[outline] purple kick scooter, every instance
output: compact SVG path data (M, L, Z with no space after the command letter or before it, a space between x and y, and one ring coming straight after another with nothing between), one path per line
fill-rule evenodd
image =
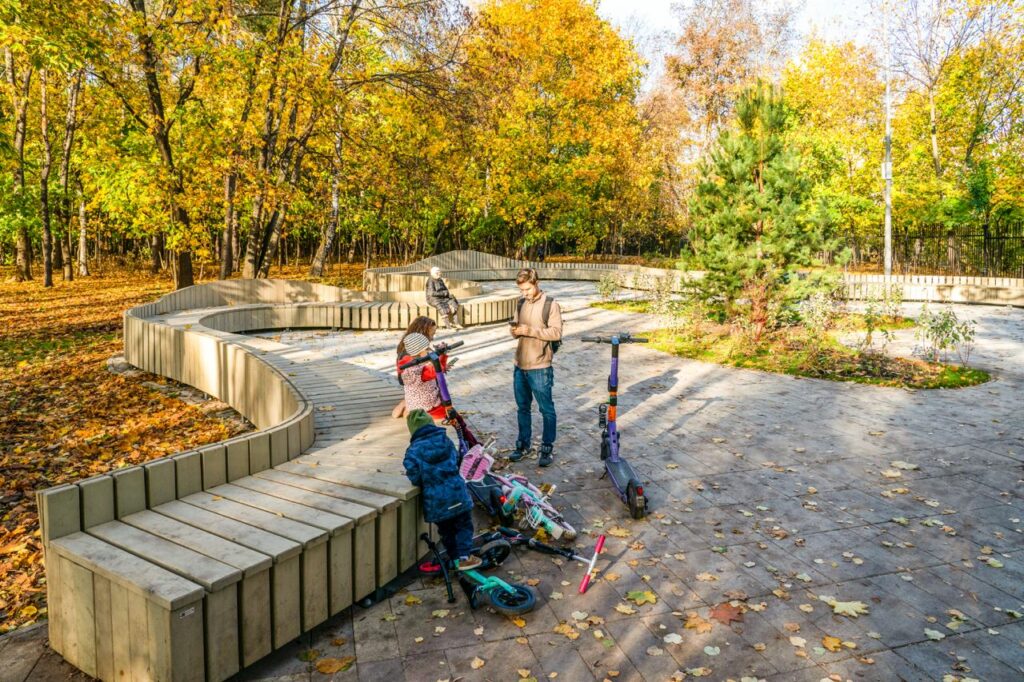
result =
M609 398L608 402L599 404L599 426L602 430L601 437L601 458L605 466L605 473L612 481L621 499L628 506L632 518L641 519L646 515L648 503L639 477L627 461L620 458L619 445L619 434L616 423L617 407L619 345L629 343L645 343L649 340L645 338L635 338L625 331L606 336L582 337L583 342L606 343L611 345L611 368L608 382Z

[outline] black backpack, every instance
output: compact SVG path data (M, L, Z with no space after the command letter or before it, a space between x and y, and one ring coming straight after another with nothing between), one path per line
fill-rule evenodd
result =
M551 308L554 299L549 296L547 296L543 308L542 315L543 323L546 327L548 324ZM516 321L518 325L521 317L521 310L527 299L521 297L518 302L517 306ZM551 348L553 355L559 351L563 341L559 340L547 342Z

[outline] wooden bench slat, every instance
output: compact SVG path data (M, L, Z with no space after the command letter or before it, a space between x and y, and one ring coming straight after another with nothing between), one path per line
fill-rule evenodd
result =
M304 461L304 457L279 465L280 470L314 477L386 495L392 495L401 500L406 500L410 499L418 494L418 489L409 482L404 476L374 473L332 465L313 465L315 461Z
M351 529L354 524L352 519L323 511L268 494L248 489L232 484L226 484L210 490L212 494L274 514L281 514L286 518L320 528L332 535Z
M52 541L50 545L53 551L81 565L111 581L120 584L169 610L176 610L201 600L205 592L201 586L110 544L82 532L78 532Z
M102 540L150 561L166 569L200 584L208 591L216 591L239 581L242 576L241 571L222 562L128 525L120 521L115 521L88 528L88 533Z
M266 479L280 484L293 486L347 500L382 511L393 509L399 506L400 500L392 496L352 487L340 485L310 476L292 473L278 469L271 469L257 473L257 477Z
M272 513L213 494L202 492L185 497L182 501L198 507L242 522L256 525L260 528L297 542L306 548L327 542L328 533L320 528Z
M156 507L153 511L196 528L200 528L208 532L268 556L275 563L298 555L302 549L302 545L279 535L231 518L181 501L175 500Z
M244 576L250 576L269 568L273 561L271 557L202 530L149 510L145 510L121 519L124 523L212 558L240 570Z
M238 486L262 493L351 519L359 526L373 521L377 514L376 509L320 493L287 485L282 485L260 477L251 476L232 482Z

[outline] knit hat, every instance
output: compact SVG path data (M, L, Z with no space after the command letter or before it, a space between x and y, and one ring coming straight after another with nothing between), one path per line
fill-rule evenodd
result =
M426 336L413 332L406 335L403 340L406 353L411 356L414 356L428 348L430 343Z
M411 434L415 434L418 430L424 426L434 424L434 420L423 409L413 409L407 416L407 425Z

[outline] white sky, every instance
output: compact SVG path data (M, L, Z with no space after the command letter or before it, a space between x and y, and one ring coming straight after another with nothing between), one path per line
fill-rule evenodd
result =
M600 0L599 14L618 27L628 36L637 40L639 50L649 61L648 84L659 71L661 46L656 39L658 35L667 35L677 30L679 22L672 9L673 5L679 4L679 0ZM797 14L796 27L802 38L815 34L830 41L851 40L863 43L869 39L870 25L869 19L871 0L803 0L803 6Z

